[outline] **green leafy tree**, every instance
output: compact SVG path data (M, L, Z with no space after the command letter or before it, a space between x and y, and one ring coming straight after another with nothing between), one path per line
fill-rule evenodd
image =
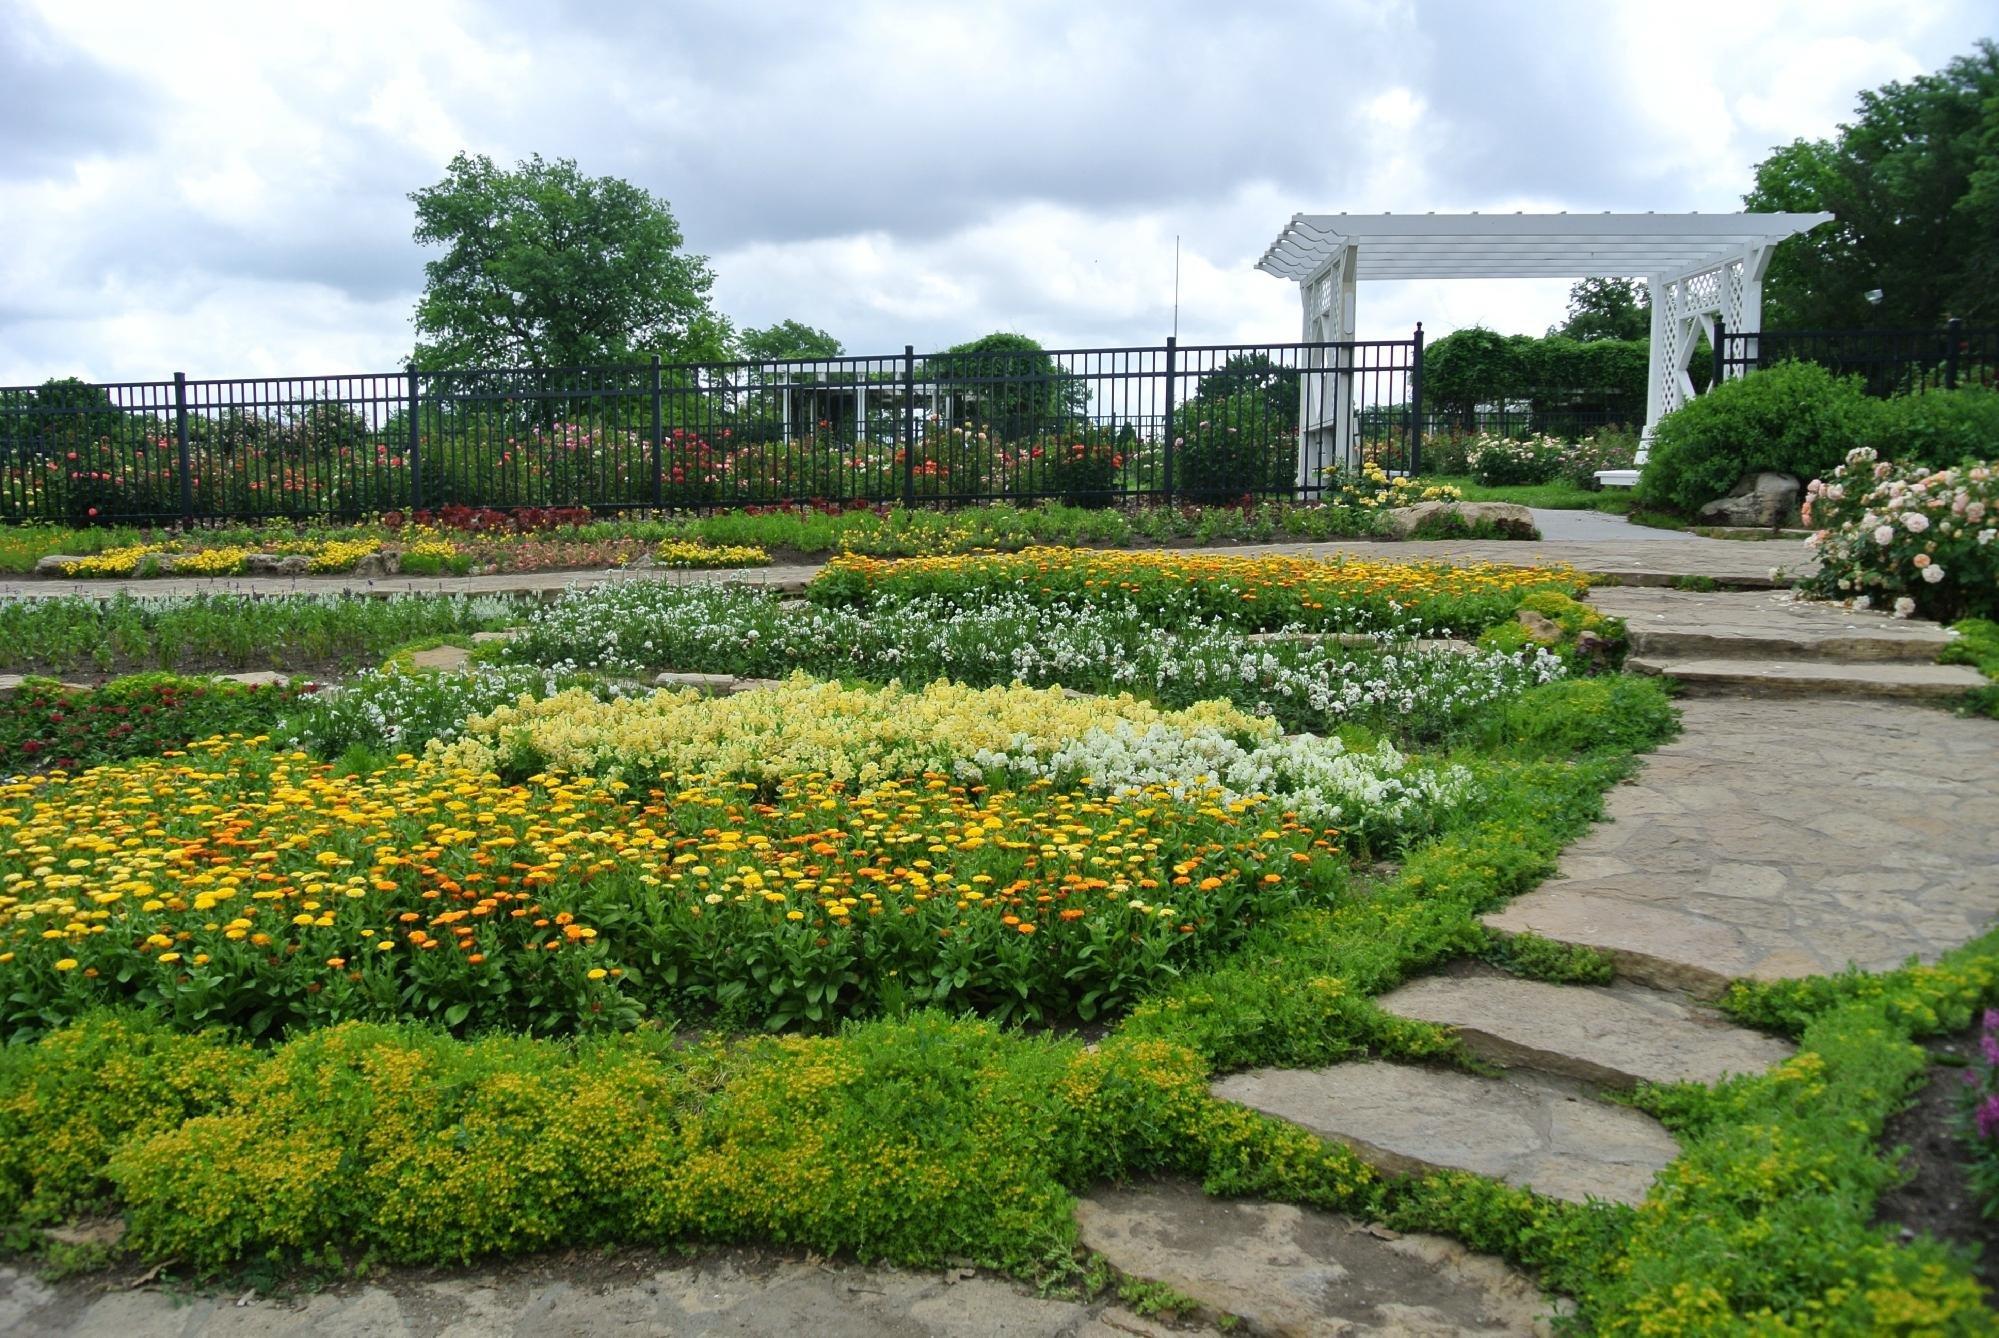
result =
M1521 336L1505 336L1483 326L1472 326L1439 338L1425 348L1423 368L1424 396L1435 412L1466 427L1473 426L1478 406L1499 403L1525 392L1526 388L1520 344L1531 341Z
M666 202L617 177L585 177L572 160L532 157L505 171L481 154L455 156L441 183L413 192L418 243L444 247L444 254L425 265L426 285L413 317L419 334L416 365L437 369L489 366L541 368L629 361L657 352L671 361L703 360L722 355L728 344L728 324L709 308L712 273L704 257L684 253L682 234Z
M1213 371L1202 375L1193 402L1194 408L1204 411L1210 406L1247 392L1255 392L1263 402L1262 419L1286 424L1294 432L1297 426L1300 396L1300 374L1297 369L1280 364L1265 352L1234 354Z
M1777 149L1759 165L1744 204L1753 210L1831 211L1836 220L1777 248L1763 289L1765 328L1931 325L1953 316L1974 320L1999 319L1999 44L1986 40L1939 72L1861 93L1856 117L1829 140L1799 140ZM1880 292L1878 306L1866 294Z
M1004 437L1019 437L1067 426L1084 416L1088 405L1088 387L1079 377L1059 366L1035 339L1018 333L996 332L953 347L928 359L923 374L953 389L957 417L989 424Z
M828 332L792 319L786 319L765 327L749 327L741 332L738 345L742 358L754 361L770 361L837 358L844 354L844 345Z
M1565 320L1548 331L1548 335L1584 342L1600 340L1649 340L1650 308L1649 290L1643 281L1620 278L1586 278L1571 286Z

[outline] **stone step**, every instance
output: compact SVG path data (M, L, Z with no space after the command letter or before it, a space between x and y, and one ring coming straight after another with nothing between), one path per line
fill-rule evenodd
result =
M1760 1072L1794 1053L1783 1041L1738 1027L1679 995L1622 982L1608 987L1555 985L1491 971L1420 978L1376 1000L1389 1013L1451 1027L1475 1055L1500 1067L1529 1069L1624 1090L1642 1083L1715 1082L1727 1075Z
M1844 662L1900 662L1930 664L1956 637L1947 629L1931 622L1800 599L1792 592L1698 592L1629 588L1602 588L1591 591L1590 602L1602 611L1625 620L1633 653L1649 660L1730 659L1817 660Z
M1844 663L1810 660L1697 658L1656 658L1633 656L1625 662L1628 672L1674 677L1689 693L1708 695L1791 697L1848 697L1900 700L1952 701L1987 684L1987 679L1969 666L1888 662L1872 663Z
M1594 1197L1633 1205L1640 1201L1656 1173L1678 1155L1677 1143L1661 1125L1642 1112L1598 1101L1559 1080L1525 1074L1496 1078L1382 1062L1363 1062L1310 1070L1261 1069L1231 1075L1212 1084L1213 1093L1348 1145L1380 1170L1404 1174L1443 1170L1469 1171L1575 1203Z
M1400 1233L1340 1215L1289 1205L1209 1198L1194 1185L1166 1182L1104 1190L1079 1202L1075 1213L1082 1245L1100 1254L1122 1275L1167 1286L1216 1316L1240 1320L1249 1332L1264 1334L1545 1334L1553 1308L1527 1277L1498 1260L1437 1236Z
M1592 948L1611 956L1619 979L1708 999L1720 996L1735 978L1780 979L1817 974L1826 968L1806 953L1767 950L1735 926L1667 902L1642 900L1580 880L1555 880L1482 918L1486 927L1502 934L1527 932L1566 945Z

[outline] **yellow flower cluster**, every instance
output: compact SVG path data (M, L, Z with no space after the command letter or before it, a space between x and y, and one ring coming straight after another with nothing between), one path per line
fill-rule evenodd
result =
M1391 476L1375 461L1366 461L1362 466L1359 478L1342 481L1336 500L1345 505L1374 510L1392 509L1425 501L1462 501L1462 490L1455 485L1430 483L1403 475ZM1324 473L1338 477L1341 471L1330 467Z
M162 544L141 544L108 549L61 565L65 575L86 577L127 576L132 574L146 557L164 552L170 546Z
M332 540L301 546L299 551L305 551L309 557L309 570L321 573L348 571L362 558L379 550L381 543L375 538Z
M406 544L403 549L405 556L430 557L441 559L448 559L456 556L459 550L456 544L447 539L439 537L425 537Z
M661 542L654 551L654 559L661 566L679 569L750 567L768 565L770 561L769 553L763 548L749 545L714 545L693 541L675 539Z
M244 561L253 550L240 546L224 546L210 549L201 549L175 557L172 564L174 573L210 576L232 575L241 571Z
M920 689L846 687L797 675L772 688L711 700L689 691L603 701L579 689L507 707L467 721L463 737L449 746L433 744L432 758L446 766L473 772L497 771L513 756L529 759L530 766L574 773L702 773L769 781L814 774L863 784L949 769L953 760L980 752L1047 751L1092 729L1126 721L1141 727L1157 723L1186 730L1210 726L1244 739L1274 737L1279 727L1217 700L1166 712L1132 697L1069 697L1061 690L1018 686L975 689L943 681Z

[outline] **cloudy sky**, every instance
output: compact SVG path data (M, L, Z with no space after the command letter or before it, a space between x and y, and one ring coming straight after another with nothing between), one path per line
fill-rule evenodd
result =
M326 372L394 367L407 352L422 263L407 198L464 148L506 163L534 152L635 181L670 201L692 248L713 258L717 305L741 326L792 317L829 329L857 353L942 345L1001 328L1065 346L1160 341L1172 325L1174 237L1181 237L1181 337L1222 341L1295 339L1298 307L1292 286L1252 267L1294 211L1733 210L1769 146L1832 131L1861 89L1934 69L1994 30L1988 0L1663 0L1116 0L871 2L342 0L336 4L0 0L0 385L71 373L97 378ZM1361 334L1398 337L1420 318L1432 335L1473 322L1536 333L1561 315L1562 282L1364 285Z

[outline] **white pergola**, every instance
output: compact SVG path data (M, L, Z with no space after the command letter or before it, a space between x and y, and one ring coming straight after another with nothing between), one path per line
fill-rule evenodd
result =
M1644 214L1297 214L1263 256L1257 268L1300 284L1304 342L1349 344L1355 339L1356 283L1364 279L1551 278L1643 278L1651 297L1651 339L1645 440L1659 419L1695 395L1687 368L1701 332L1713 342L1717 316L1732 330L1757 330L1761 323L1761 282L1776 244L1833 218L1829 213ZM1301 476L1308 458L1355 464L1351 378L1331 372L1303 392L1299 446ZM1635 482L1635 471L1614 471L1603 479L1611 484ZM1351 358L1336 353L1335 368Z

